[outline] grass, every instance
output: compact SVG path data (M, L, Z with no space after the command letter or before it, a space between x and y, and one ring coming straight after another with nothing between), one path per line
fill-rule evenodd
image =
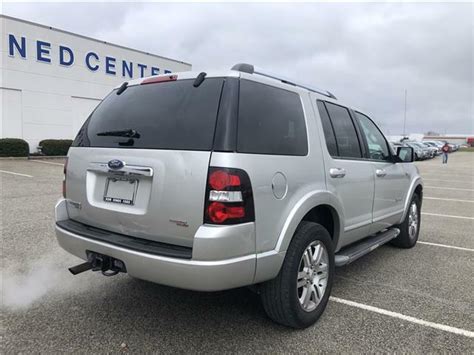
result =
M468 147L464 148L460 148L459 151L462 152L474 152L474 147Z

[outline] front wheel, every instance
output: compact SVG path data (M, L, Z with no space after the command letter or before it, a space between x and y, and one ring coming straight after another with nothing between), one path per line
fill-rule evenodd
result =
M400 233L397 238L393 239L391 243L396 246L403 248L411 248L415 246L419 235L421 223L421 202L419 196L416 194L413 195L407 214L404 220L401 224L396 227L400 229Z
M332 241L327 230L317 223L303 221L298 228L289 247L282 267L277 277L263 284L261 290L261 295L264 308L269 317L276 322L294 328L305 328L315 323L319 318L326 307L331 290L334 274L334 254Z

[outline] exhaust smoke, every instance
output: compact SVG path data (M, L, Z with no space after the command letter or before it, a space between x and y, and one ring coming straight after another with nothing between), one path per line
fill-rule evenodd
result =
M65 294L77 292L85 289L91 286L79 281L70 274L66 266L71 263L71 257L61 254L59 250L57 253L36 260L26 265L16 265L7 266L3 271L2 289L3 301L3 306L12 309L20 309L29 307L38 301L50 295L57 294Z

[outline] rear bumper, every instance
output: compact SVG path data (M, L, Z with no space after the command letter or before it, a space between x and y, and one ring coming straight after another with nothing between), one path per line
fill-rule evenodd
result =
M204 237L202 231L196 233L195 245L201 243L202 247L193 248L193 258L189 259L177 258L151 254L92 239L65 229L56 224L56 234L59 245L65 250L78 257L86 260L86 250L92 251L110 256L123 261L129 274L134 277L165 285L181 288L202 291L214 291L234 288L253 284L258 256L254 253L249 253L245 255L221 258L217 260L209 260L211 256L202 252L203 247L208 247L211 242L215 249L225 251L224 246L229 243L229 232L223 229L224 233L221 233L223 243L219 243L219 235L212 231ZM66 200L61 200L56 207L56 221L63 221L68 218ZM238 231L243 228L255 229L252 223L251 226L241 227ZM224 251L221 255L227 255Z

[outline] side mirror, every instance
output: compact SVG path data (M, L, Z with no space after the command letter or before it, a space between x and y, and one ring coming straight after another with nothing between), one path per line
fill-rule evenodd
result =
M414 161L414 149L411 147L397 147L397 156L399 160L399 162L406 163L410 163Z

